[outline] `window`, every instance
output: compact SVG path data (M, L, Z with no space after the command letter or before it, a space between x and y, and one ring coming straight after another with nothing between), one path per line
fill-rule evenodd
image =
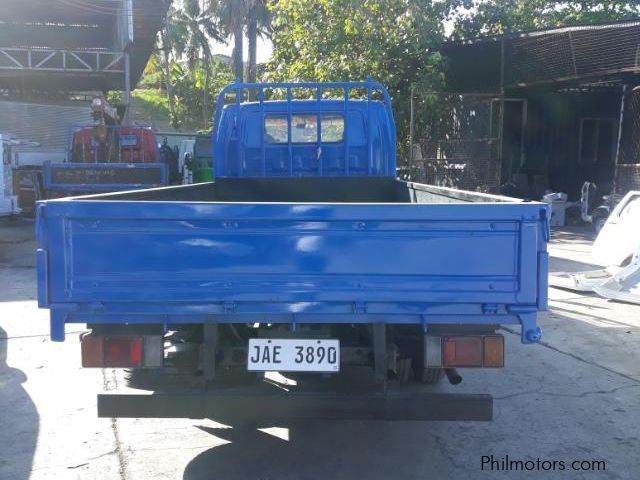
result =
M293 143L317 143L317 116L314 114L297 114L292 116L291 126L292 128L291 138Z
M291 118L291 137L292 143L306 143L313 144L317 143L317 136L318 132L317 117L315 114L294 114ZM288 139L287 130L287 117L283 115L266 115L264 123L265 143L278 144L287 143ZM344 137L344 117L340 114L322 114L322 130L321 139L322 143L334 143L341 142Z
M270 143L287 143L288 139L287 129L288 127L286 116L276 116L270 115L265 117L264 126L265 138L265 142Z
M322 116L322 143L334 143L341 142L344 137L344 117L340 114L330 114Z

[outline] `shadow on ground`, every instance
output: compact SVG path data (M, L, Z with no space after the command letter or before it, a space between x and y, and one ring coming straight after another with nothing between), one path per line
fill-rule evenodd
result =
M35 286L36 282L36 256L35 225L33 220L20 218L12 219L0 218L0 286L0 302L15 301L24 301L35 300L36 296Z
M595 264L582 262L563 258L551 255L550 260L551 263L549 269L551 274L559 272L575 273L580 272L602 269L603 267Z
M589 243L593 242L597 235L591 226L585 226L582 225L578 226L569 226L554 228L552 230L552 240L555 242L566 242Z
M22 384L28 379L21 370L7 366L7 353L9 340L5 331L0 327L0 479L28 480L30 477L33 458L36 446L39 423L39 419L36 407Z
M261 479L296 480L326 478L361 478L369 480L394 478L413 479L423 478L401 453L405 450L401 440L394 434L397 430L385 422L345 422L301 421L274 428L273 434L249 428L219 429L199 427L220 439L232 442L207 450L196 457L187 465L182 480L204 480L217 479L232 480ZM434 467L445 479L447 467L445 462ZM281 435L284 439L274 435Z

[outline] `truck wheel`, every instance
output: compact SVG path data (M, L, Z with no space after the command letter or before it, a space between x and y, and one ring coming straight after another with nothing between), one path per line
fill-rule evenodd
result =
M417 370L417 380L424 384L431 385L436 385L441 381L444 376L444 370L441 368L422 368Z

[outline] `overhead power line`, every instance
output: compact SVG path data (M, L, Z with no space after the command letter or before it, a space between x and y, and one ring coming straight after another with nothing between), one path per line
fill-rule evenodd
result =
M100 5L83 0L56 0L58 3L79 9L86 12L102 15L117 16L121 15L122 9L123 8ZM135 14L143 14L146 16L151 16L164 17L164 8L159 12L155 12L152 10L132 7L131 12ZM114 0L114 4L116 2L121 3L121 0Z

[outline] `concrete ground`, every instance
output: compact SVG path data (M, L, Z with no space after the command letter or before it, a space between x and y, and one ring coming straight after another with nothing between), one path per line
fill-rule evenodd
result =
M438 390L494 394L495 419L492 423L348 422L299 422L257 431L237 430L209 421L173 420L97 419L95 393L107 382L111 372L79 369L80 355L77 335L70 335L64 344L49 341L47 311L36 309L33 222L0 220L0 480L80 479L254 479L258 480L343 479L421 479L539 478L640 479L640 307L611 302L594 296L550 289L550 311L541 318L544 342L533 346L521 346L517 332L507 331L507 366L504 370L463 372L464 381L460 386L441 385ZM554 233L551 249L553 271L588 269L590 236L575 228ZM494 459L556 461L556 470L508 471L482 469L483 455ZM574 471L570 463L574 461L606 461L604 471ZM79 332L82 326L70 326L68 333ZM541 463L540 468L550 467L551 463Z

